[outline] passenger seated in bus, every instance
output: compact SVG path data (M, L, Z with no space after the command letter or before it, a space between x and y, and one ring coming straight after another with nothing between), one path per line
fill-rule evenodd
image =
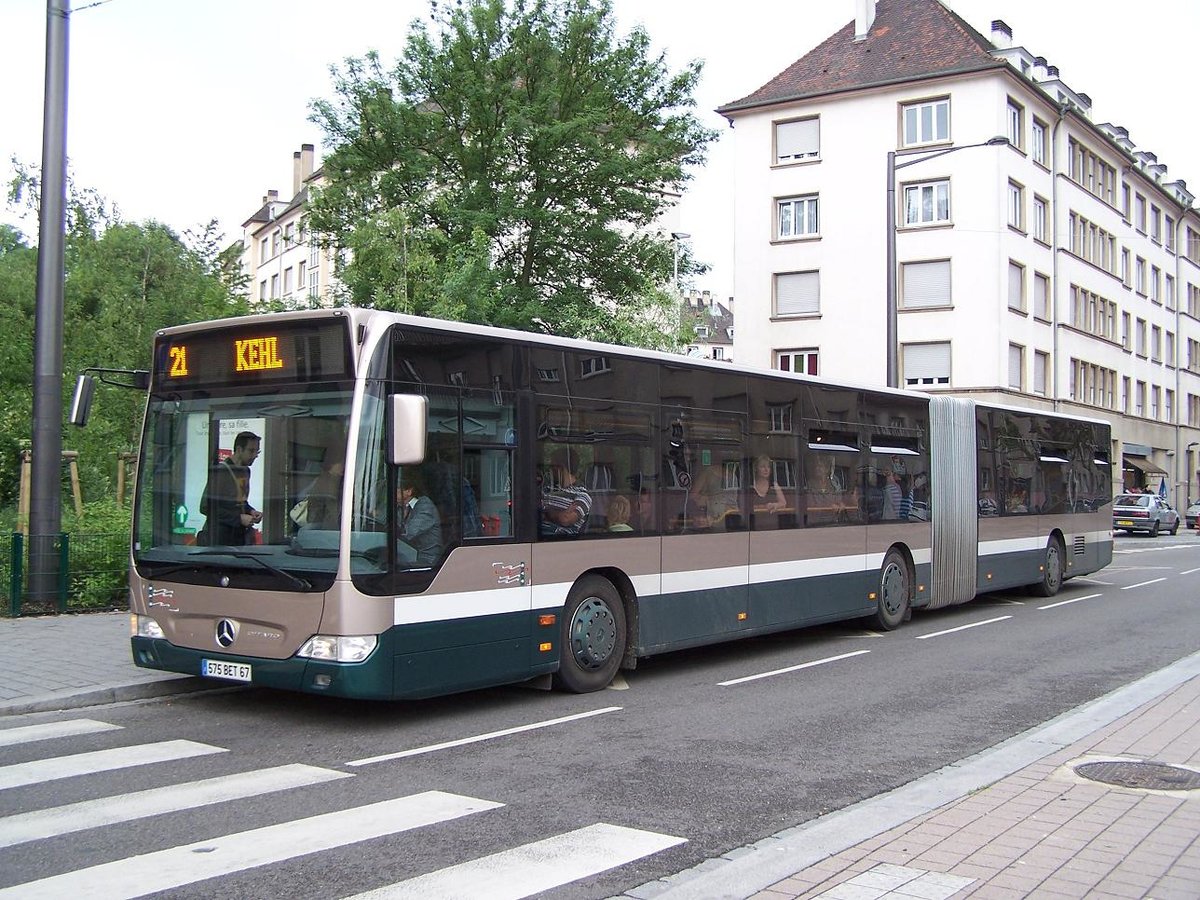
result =
M736 490L725 490L723 469L718 465L710 465L703 468L695 481L691 490L691 501L694 505L692 516L694 527L725 530L731 518L736 519L740 513Z
M414 469L406 469L401 472L397 493L400 547L398 547L398 556L402 564L411 567L425 567L435 565L441 557L442 549L441 522L436 506L428 496L424 482L419 472Z
M551 454L549 461L540 474L542 480L539 531L542 536L572 536L580 534L586 526L592 503L591 498L587 490L575 481L570 448L562 448Z
M623 495L616 495L610 500L608 512L608 532L632 532L634 529L629 520L632 512L632 506L628 498Z
M344 471L344 462L339 459L325 462L320 473L298 503L293 508L289 515L293 522L300 527L309 527L326 530L337 530L340 513L341 488Z

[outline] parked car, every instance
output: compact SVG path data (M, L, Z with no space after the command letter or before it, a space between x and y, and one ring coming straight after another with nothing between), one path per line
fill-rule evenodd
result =
M1195 529L1200 528L1200 500L1189 505L1185 512L1185 527L1189 529Z
M1180 526L1181 517L1166 500L1154 494L1122 494L1115 498L1113 504L1113 531L1123 530L1128 532L1141 531L1147 532L1152 536L1157 536L1163 529L1175 536Z

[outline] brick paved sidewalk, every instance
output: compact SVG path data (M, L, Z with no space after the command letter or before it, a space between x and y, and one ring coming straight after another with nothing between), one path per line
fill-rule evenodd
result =
M1077 898L1108 897L1194 900L1200 896L1200 790L1170 791L1116 787L1085 779L1072 767L1093 760L1143 760L1200 770L1200 677L1195 677L1081 740L977 792L831 856L754 895L759 900L821 897L831 900L876 900L880 898ZM1200 789L1200 775L1190 781Z

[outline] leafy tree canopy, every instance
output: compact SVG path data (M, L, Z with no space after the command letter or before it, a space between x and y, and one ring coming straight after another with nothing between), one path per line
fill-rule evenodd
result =
M432 26L414 21L402 57L389 72L374 53L334 68L335 98L313 104L313 119L327 131L333 151L324 160L325 183L312 201L310 227L346 254L341 276L355 304L596 339L660 346L675 344L679 323L667 292L676 251L668 236L651 232L654 221L668 208L715 136L692 112L700 62L673 74L640 28L619 38L609 0L468 0L452 7L433 5Z

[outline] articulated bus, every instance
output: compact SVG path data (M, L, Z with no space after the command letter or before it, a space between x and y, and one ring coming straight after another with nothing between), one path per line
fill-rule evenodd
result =
M982 592L1025 586L1041 596L1055 595L1065 579L1099 570L1112 560L1110 431L1108 423L923 393L835 384L819 378L566 339L365 310L344 309L276 314L170 328L157 333L136 485L131 567L132 654L140 666L263 686L355 698L417 698L532 680L577 692L599 690L641 658L669 651L860 616L882 629L898 628L915 610L964 603ZM235 547L208 523L206 493L241 436L252 435L260 452L235 480L255 523ZM548 524L544 518L564 495L576 517ZM408 515L420 511L436 528L413 538Z

